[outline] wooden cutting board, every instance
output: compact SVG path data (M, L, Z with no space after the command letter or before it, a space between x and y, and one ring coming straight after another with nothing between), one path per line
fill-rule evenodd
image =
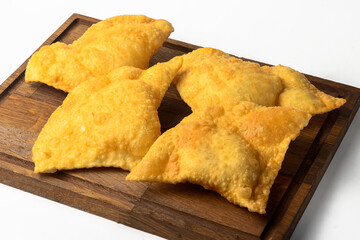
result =
M266 215L249 212L245 209L231 204L215 192L205 190L200 186L189 184L181 184L173 185L153 183L126 182L125 177L128 172L119 169L109 168L63 171L52 174L34 174L31 150L34 142L51 113L60 105L67 94L63 92L39 83L24 83L24 76L27 60L0 86L0 182L109 219L145 231L170 239L285 239L290 237L343 138L360 104L360 89L308 75L308 79L318 88L332 95L346 98L347 103L339 109L326 114L314 116L308 126L290 146L281 170L271 190ZM159 109L159 115L163 131L175 126L185 116L192 111L180 98L175 88L170 87ZM99 20L77 14L73 14L43 45L59 41L70 43L81 36L88 27ZM169 39L151 60L151 65L168 60L175 56L189 52L199 47L186 43Z

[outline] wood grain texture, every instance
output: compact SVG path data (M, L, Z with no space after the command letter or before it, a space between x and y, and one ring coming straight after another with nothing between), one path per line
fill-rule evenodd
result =
M58 172L54 174L34 174L31 156L31 148L38 134L50 115L64 100L66 93L39 83L28 84L23 81L27 60L0 86L0 182L109 219L170 239L286 239L290 237L343 138L360 104L360 89L308 75L308 79L320 89L332 95L347 98L347 103L339 109L329 113L313 117L308 126L290 146L281 170L271 190L266 215L259 215L229 203L217 193L206 190L199 186L190 184L171 185L156 183L125 182L127 172L120 169L108 168L85 169ZM170 86L159 109L159 116L163 132L173 127L191 112L190 108L182 101L175 87ZM100 20L76 14L74 14L51 36L45 41L44 45L59 41L71 43L82 35L88 27ZM168 60L175 56L189 52L199 47L197 46L169 39L150 61L150 65Z

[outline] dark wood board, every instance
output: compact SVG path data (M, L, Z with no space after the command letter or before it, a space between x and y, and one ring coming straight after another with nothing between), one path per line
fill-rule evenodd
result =
M231 204L215 192L205 190L200 186L189 184L181 184L173 185L153 183L125 182L127 172L120 169L110 168L84 169L58 172L54 174L33 174L34 165L31 159L31 148L39 133L50 115L62 102L67 95L63 92L39 83L24 83L24 76L27 60L0 86L0 182L88 212L101 216L120 223L170 239L286 239L290 237L343 138L360 105L360 89L312 76L307 75L308 79L318 88L332 95L346 98L347 102L343 107L327 114L318 115L312 118L308 126L290 146L281 170L271 190L266 214L249 213L246 209ZM159 115L163 131L175 126L182 118L191 113L190 109L180 98L175 88L170 87L159 109ZM74 13L51 37L45 41L44 45L59 41L70 43L81 36L88 27L99 20ZM199 47L186 43L169 39L151 60L150 65L168 60L175 56L189 52Z

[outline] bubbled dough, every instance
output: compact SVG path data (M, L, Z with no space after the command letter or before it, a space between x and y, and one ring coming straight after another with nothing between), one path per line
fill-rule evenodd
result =
M197 111L185 118L175 127L167 131L155 141L143 159L131 172L126 179L141 181L155 181L171 183L188 182L199 184L208 189L215 190L231 202L247 208L252 212L265 213L266 205L271 187L280 168L290 142L298 136L301 130L307 125L311 115L302 111L281 107L264 107L248 102L242 102L230 110L223 107L208 107L203 111Z
M144 156L152 144L160 135L160 123L158 117L157 110L165 93L177 71L181 66L182 58L176 58L168 62L158 64L144 71L133 67L122 67L117 69L105 76L92 79L82 83L69 94L62 104L51 116L39 135L33 147L33 160L35 164L35 172L54 172L61 169L88 168L93 167L118 167L128 170L132 169Z
M104 75L117 68L123 66L131 66L143 69L147 68L151 57L161 46L173 30L172 24L164 20L155 20L142 15L124 15L110 18L93 25L77 40L73 43L69 45L59 42L43 47L32 56L28 63L25 78L26 82L42 82L48 85L67 92L72 91L76 86L92 77Z
M274 67L264 66L262 67L257 63L245 61L231 56L219 50L211 48L200 48L188 54L183 55L184 63L174 81L183 100L191 107L193 111L204 109L208 106L215 106L219 105L227 107L231 107L236 105L242 101L247 101L266 106L285 106L305 111L314 115L330 111L339 107L345 103L345 99L333 97L324 93L319 90L308 81L304 75L290 68L279 65Z

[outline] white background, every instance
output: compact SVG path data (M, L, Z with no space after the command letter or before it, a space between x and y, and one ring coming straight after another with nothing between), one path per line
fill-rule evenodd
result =
M31 1L0 1L0 83L12 73L73 13L79 13L101 19L123 14L144 14L154 18L163 18L171 22L175 28L172 38L203 46L211 46L236 55L272 64L281 64L290 66L302 72L358 87L360 87L360 10L357 1L212 1L119 1L66 1ZM0 239L130 239L159 239L154 236L22 191L0 184ZM295 231L291 239L353 239L358 236L360 208L360 122L358 113Z

